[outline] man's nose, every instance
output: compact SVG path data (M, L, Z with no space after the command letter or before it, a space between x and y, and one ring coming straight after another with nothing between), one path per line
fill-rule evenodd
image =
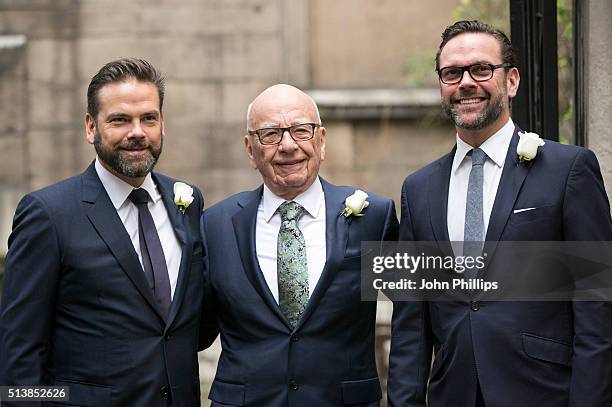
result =
M459 87L462 88L475 87L477 83L471 76L468 70L465 70L462 75L461 79L459 82Z
M281 138L280 146L282 150L289 151L293 149L297 148L297 143L292 137L289 130L287 129L283 131Z
M134 119L132 122L132 126L128 135L128 137L133 138L137 138L144 137L145 133L141 123L139 119Z

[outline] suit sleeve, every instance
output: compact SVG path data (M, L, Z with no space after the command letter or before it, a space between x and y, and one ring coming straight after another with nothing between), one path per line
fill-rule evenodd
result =
M612 360L612 302L592 302L578 301L573 303L574 331L571 385L570 390L570 406L591 407L612 405ZM598 163L594 154L588 150L581 150L577 157L567 180L563 211L564 237L566 241L612 241L612 223L608 201Z
M203 212L200 222L200 227L203 243L204 292L202 308L202 315L200 324L199 345L199 350L203 350L211 346L218 335L219 331L217 320L217 314L210 277L210 272L208 252L207 237L205 230L205 215Z
M392 323L391 345L389 361L388 402L390 407L426 407L426 392L431 360L432 346L431 329L427 302L421 301L396 301L394 303ZM409 192L408 183L404 182L401 197L401 214L399 234L400 241L414 241L414 236L408 196Z
M31 195L27 195L21 201L16 209L6 262L2 303L0 311L0 385L45 385L45 366L48 353L49 334L52 324L56 301L56 294L61 268L60 246L56 231L48 211L42 202Z

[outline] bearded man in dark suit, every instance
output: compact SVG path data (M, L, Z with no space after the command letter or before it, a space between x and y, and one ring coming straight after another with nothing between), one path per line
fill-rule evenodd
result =
M519 130L510 117L510 101L516 95L520 78L510 40L500 31L479 21L460 21L445 29L436 59L443 108L455 124L458 143L450 153L406 178L403 186L400 240L438 242L561 241L612 241L610 210L599 167L594 154L585 148L536 139L535 149L519 150ZM391 406L475 407L488 406L556 407L561 406L600 407L612 404L612 303L579 301L536 302L480 301L474 296L463 301L395 302L393 315L388 398ZM496 266L494 257L484 275ZM531 161L517 164L518 155ZM436 357L431 367L432 347Z
M162 150L164 124L162 110L165 83L158 71L145 60L121 59L106 64L92 79L88 89L88 109L85 119L87 141L95 147L97 158L82 174L26 195L18 205L9 242L0 319L0 384L14 386L37 385L68 386L70 405L93 406L199 406L198 349L198 333L203 292L202 243L199 231L199 218L204 204L199 189L152 171Z

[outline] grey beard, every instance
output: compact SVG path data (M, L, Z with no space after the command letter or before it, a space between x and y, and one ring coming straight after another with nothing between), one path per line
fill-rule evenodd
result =
M162 150L162 144L158 150L150 147L149 148L149 153L145 159L140 161L135 162L124 157L118 152L110 150L101 145L101 138L97 130L94 139L94 147L99 158L117 173L130 178L139 178L144 177L154 169Z
M130 178L137 178L144 177L152 171L158 159L151 154L147 156L145 160L135 163L125 159L119 155L112 156L110 160L103 159L98 152L99 157L118 173Z
M505 94L500 94L496 99L489 99L489 104L481 114L475 119L471 121L465 121L461 116L457 110L453 108L451 104L445 103L443 101L443 108L445 113L455 125L456 127L468 130L480 130L494 123L501 115L506 105L507 98Z

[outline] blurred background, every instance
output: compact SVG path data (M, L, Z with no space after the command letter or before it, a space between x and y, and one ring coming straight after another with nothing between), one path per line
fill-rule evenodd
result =
M241 190L256 188L261 181L258 173L249 168L243 145L247 104L262 90L275 83L290 83L310 93L320 106L323 124L328 129L326 158L321 175L335 184L349 184L394 198L398 207L401 182L410 173L451 150L456 136L452 126L441 114L434 58L442 30L458 19L480 18L510 33L535 27L545 33L542 15L516 12L531 2L516 0L227 0L0 0L0 287L3 261L14 210L20 197L28 192L83 171L94 157L93 147L86 143L83 122L88 81L105 62L121 57L145 58L164 73L167 83L164 111L166 130L163 150L157 169L202 188L207 207ZM612 89L610 83L612 54L608 40L612 33L612 2L605 0L533 0L533 5L553 4L555 15L546 22L555 26L556 63L539 71L554 72L555 81L538 82L522 72L521 87L553 85L556 133L543 136L565 142L585 145L597 151L609 192L612 175L611 111ZM377 352L381 376L385 377L391 304L379 303ZM203 401L207 397L219 350L219 344L200 354ZM533 128L522 123L524 130L541 131L537 120Z

